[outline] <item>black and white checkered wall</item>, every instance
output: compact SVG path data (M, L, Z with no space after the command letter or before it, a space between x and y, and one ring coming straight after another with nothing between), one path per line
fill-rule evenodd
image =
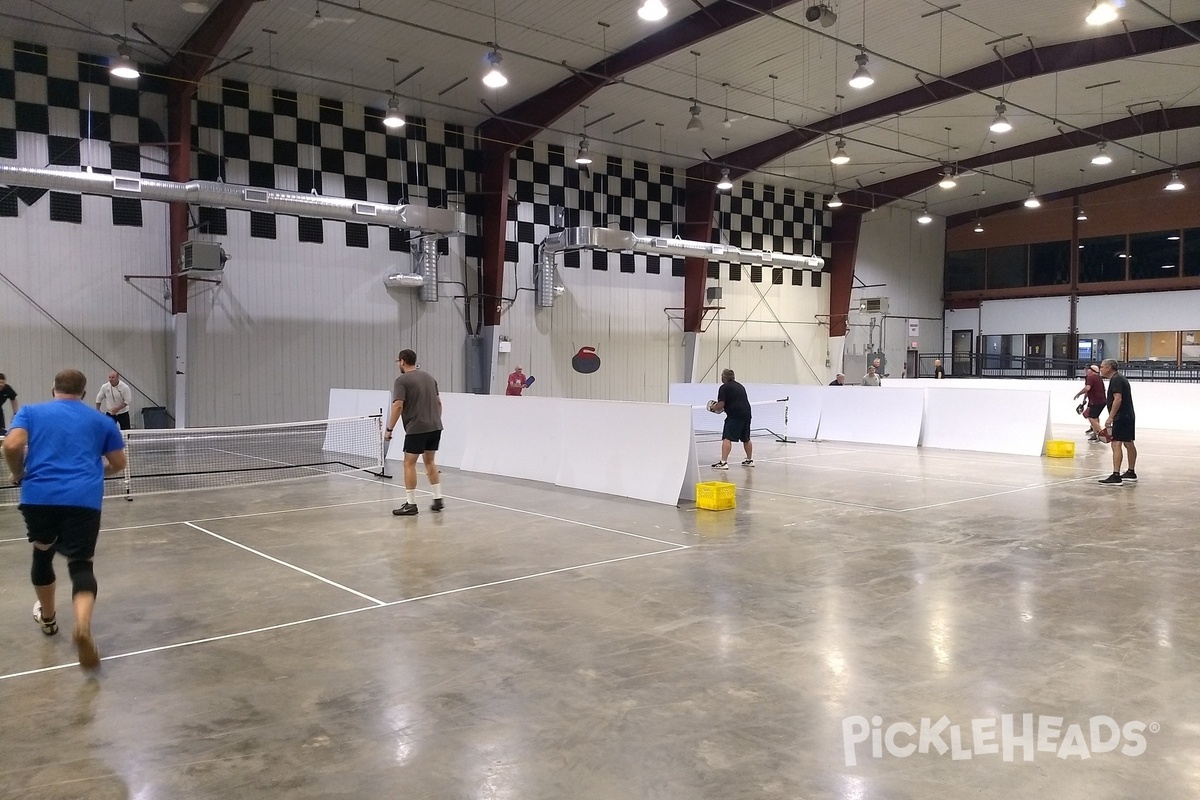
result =
M196 96L191 137L195 178L388 203L413 203L466 208L469 228L463 253L471 261L481 260L479 173L480 156L463 127L411 116L398 134L382 125L383 110L225 79L202 84ZM166 142L166 83L148 68L133 87L108 75L108 58L47 48L38 44L0 42L0 158L31 166L89 166L96 171L163 177L168 173ZM674 168L602 156L587 170L580 169L560 146L537 142L519 149L513 157L506 261L532 266L538 242L559 227L614 226L645 236L673 236L682 234L685 175ZM718 194L713 240L739 247L828 256L828 216L818 196L742 180L730 194ZM409 233L392 229L372 235L365 224L302 218L297 228L300 242L344 241L346 247L386 246L395 252L408 250ZM684 259L633 253L567 253L566 267L682 276ZM0 191L0 216L14 217L49 194L51 221L100 224L99 220L83 220L79 196L36 189L4 189ZM274 214L201 208L196 223L201 233L227 235L227 214L250 214L250 236L274 240L277 234ZM782 271L712 263L710 277L819 286L819 272L805 282L799 270L787 280ZM111 224L141 226L141 201L113 198Z
M562 146L537 142L517 150L512 167L514 203L509 204L509 225L506 261L533 265L537 246L554 229L579 226L616 227L643 236L675 236L683 233L685 174L673 168L612 157L597 157L586 171L575 164ZM828 215L819 196L742 180L731 193L718 193L713 240L739 247L828 257ZM563 259L566 267L683 276L684 259L666 256L596 251L566 253ZM735 264L712 262L709 267L709 277L780 284L821 286L820 271L748 268ZM803 272L811 274L805 282Z

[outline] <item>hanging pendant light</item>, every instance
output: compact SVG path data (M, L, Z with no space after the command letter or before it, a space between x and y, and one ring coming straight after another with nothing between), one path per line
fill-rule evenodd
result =
M927 207L923 207L920 214L917 218L917 222L923 225L931 223L933 219Z
M1028 196L1024 202L1024 206L1027 208L1037 208L1041 205L1040 201L1037 197L1034 189L1031 188Z
M1077 210L1076 219L1078 221L1087 221L1088 219L1087 215L1084 209L1081 207Z
M701 108L694 100L690 110L691 115L686 127L687 131L701 131L705 128L701 119L700 120Z
M1091 160L1091 164L1096 165L1107 165L1112 163L1112 158L1106 151L1106 142L1102 141L1097 144L1097 151Z
M500 88L506 85L508 81L506 77L500 70L499 66L502 60L501 54L494 48L486 57L489 68L486 72L483 78L483 83L490 88Z
M843 205L835 186L835 190L834 192L826 204L828 208L841 208Z
M1178 191L1182 190L1186 187L1179 177L1179 174L1177 170L1173 170L1171 174L1171 178L1167 185L1163 188L1166 190L1171 191Z
M733 188L733 183L730 177L730 170L727 168L722 168L720 179L716 185L716 189L724 191L729 190Z
M949 165L943 168L942 176L938 184L938 186L944 189L951 189L956 187L957 183L954 175L953 170Z
M640 18L647 21L658 21L663 19L668 15L668 10L662 0L645 0L639 8L637 13Z
M593 163L589 148L590 144L589 140L585 138L581 138L578 150L575 159L575 163L579 165L587 165Z
M141 75L131 57L131 51L127 44L122 44L118 46L118 58L112 65L110 69L110 73L117 78L128 79L136 79Z
M874 79L867 67L869 59L865 52L862 52L854 58L858 66L849 82L850 86L857 89L863 89L869 87L874 83Z
M1013 127L1007 119L1005 115L1006 109L1006 105L1002 102L996 106L996 116L989 127L991 131L997 133L1004 133L1010 131Z
M849 163L850 159L845 150L845 143L844 139L840 138L835 142L835 151L830 160L834 165L843 165Z
M393 97L389 102L387 112L383 119L383 123L386 127L394 129L402 127L407 123L400 110L397 97Z
M979 234L985 232L983 227L980 219L976 218L973 229L975 234Z

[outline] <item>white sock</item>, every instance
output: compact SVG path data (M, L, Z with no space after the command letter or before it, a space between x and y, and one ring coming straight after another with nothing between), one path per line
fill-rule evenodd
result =
M416 499L416 489L406 489L406 499L407 503L415 505Z
M442 494L439 481L439 483L431 484L431 490L433 499L442 499Z

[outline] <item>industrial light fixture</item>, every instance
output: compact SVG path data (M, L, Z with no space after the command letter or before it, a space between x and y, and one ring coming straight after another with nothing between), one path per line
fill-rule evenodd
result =
M869 87L874 83L874 79L867 67L869 59L865 52L862 52L854 58L858 66L849 81L850 86L857 89L863 89Z
M827 202L827 208L838 208L844 206L835 187L835 191Z
M208 4L203 2L183 2L179 5L183 11L193 14L204 14L208 12L209 8Z
M1096 165L1107 165L1112 163L1112 158L1106 151L1106 142L1102 141L1098 143L1096 152L1091 159L1091 164Z
M1181 237L1177 234L1174 234L1167 237L1168 242L1169 241L1179 241Z
M924 225L932 222L933 218L929 212L927 207L923 207L921 213L917 218L917 222Z
M1037 208L1041 205L1040 201L1037 197L1034 189L1031 188L1028 196L1024 202L1024 206L1027 208Z
M589 151L590 142L585 138L581 138L575 161L576 164L581 165L591 164L593 160Z
M978 234L984 232L984 229L980 220L977 217L974 223L974 232Z
M1093 4L1092 8L1086 17L1086 22L1091 25L1102 25L1115 21L1118 16L1116 5L1109 0L1097 0Z
M118 46L118 58L112 65L110 69L110 73L117 78L128 79L136 79L141 75L131 57L131 51L127 44L122 44Z
M486 57L489 67L483 78L483 83L490 88L499 88L505 86L508 81L506 77L500 70L499 66L502 60L500 53L494 48Z
M943 169L941 178L938 184L942 189L951 189L957 187L957 182L954 175L952 167L947 165Z
M1183 190L1185 186L1179 177L1178 170L1173 170L1171 174L1171 178L1167 185L1163 188L1166 190L1171 191L1178 191Z
M1002 101L996 107L996 116L989 127L991 131L997 133L1004 133L1012 130L1012 126L1005 116L1006 106Z
M1077 210L1076 219L1078 221L1087 221L1088 219L1087 215L1084 209L1081 207Z
M663 19L668 15L668 10L662 0L645 0L638 10L638 16L642 19L648 21L658 21Z
M383 120L383 124L389 128L399 128L405 125L406 121L400 110L397 98L393 96L389 102L387 112Z
M701 108L693 99L693 104L690 109L690 118L685 130L692 131L701 131L705 128L700 118Z
M837 23L838 16L827 4L821 3L810 7L805 12L805 17L807 21L811 23L820 22L821 26L828 28Z
M830 160L834 165L843 165L849 163L850 159L845 150L845 143L844 139L840 138L835 142L835 151Z
M386 113L383 119L383 124L387 127L392 129L403 127L406 121L400 110L398 99L395 94L396 79L395 77L396 59L389 58L391 65L393 82L392 86L391 95Z
M721 175L720 179L716 185L716 189L724 191L729 190L733 188L733 183L730 177L730 170L727 168L721 168Z

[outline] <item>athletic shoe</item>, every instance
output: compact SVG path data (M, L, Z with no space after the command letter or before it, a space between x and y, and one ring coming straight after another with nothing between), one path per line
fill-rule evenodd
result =
M1122 481L1134 482L1138 482L1138 477L1134 471L1130 469L1121 474Z
M1093 442L1100 441L1098 436L1094 431L1089 433L1087 437L1088 441Z
M431 510L435 512L439 512L443 510L444 506L443 499L437 498L432 501Z
M73 640L77 649L80 667L86 670L93 670L99 667L100 657L98 649L88 629L76 629L73 633Z
M419 512L418 507L414 504L405 502L402 506L396 509L393 509L392 514L395 516L410 516L417 515Z
M746 459L740 464L744 467L754 467L755 465L753 459Z
M719 461L711 465L712 469L724 470L728 470L728 466L727 462L723 461Z
M1108 477L1098 481L1099 484L1109 486L1121 486L1123 482L1122 476L1115 472Z
M55 635L58 631L56 619L45 620L41 614L41 606L39 601L33 607L33 616L35 620L41 627L43 634L47 636Z

